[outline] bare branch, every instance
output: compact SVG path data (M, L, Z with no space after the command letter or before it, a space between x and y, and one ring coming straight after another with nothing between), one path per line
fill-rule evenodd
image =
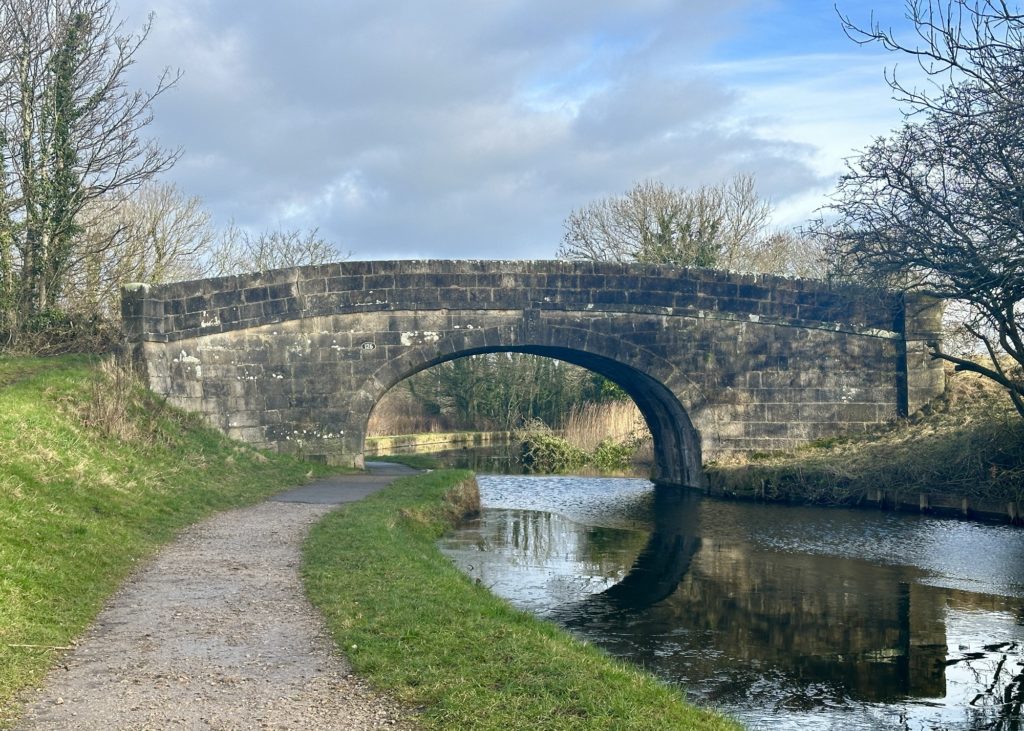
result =
M265 231L255 235L232 224L222 235L219 242L212 247L207 257L205 272L211 276L219 276L341 261L349 257L350 253L342 252L337 246L321 237L316 228L303 231L282 229Z
M829 253L834 277L857 279L925 292L963 304L968 315L960 327L975 338L979 355L987 356L991 366L982 365L973 357L950 356L936 343L935 356L990 379L1005 387L1018 410L1024 417L1024 383L1019 375L1024 364L1024 16L1015 6L1001 0L913 0L906 4L907 16L916 30L916 40L904 42L874 19L863 29L841 15L845 32L858 43L879 43L888 50L914 59L935 82L926 90L906 89L889 74L890 84L909 117L900 130L877 140L847 167L829 207L836 217L831 223L818 222L811 228Z

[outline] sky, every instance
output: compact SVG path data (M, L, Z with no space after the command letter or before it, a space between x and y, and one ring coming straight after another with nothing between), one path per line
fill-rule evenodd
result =
M118 10L127 30L138 30L152 12L152 29L127 80L148 89L166 66L184 72L176 87L157 99L148 133L169 148L182 148L182 158L162 179L201 199L219 227L233 223L252 231L314 229L354 259L457 258L514 259L555 257L570 212L647 179L687 188L722 183L737 174L754 174L759 194L774 205L776 227L799 225L824 204L848 156L901 122L882 72L900 60L875 47L860 47L846 38L831 0L561 0L543 3L520 0L293 0L289 3L228 0L122 0ZM903 21L902 2L875 0L878 20L898 28ZM857 22L869 23L873 4L864 0L838 0L839 9Z

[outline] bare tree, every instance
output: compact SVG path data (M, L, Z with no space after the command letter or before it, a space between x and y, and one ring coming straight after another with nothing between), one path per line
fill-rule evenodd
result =
M342 252L332 243L322 238L317 229L302 230L267 230L255 235L231 223L207 257L206 273L211 276L222 276L232 274L325 263L346 259L351 254Z
M179 76L166 71L149 91L130 90L124 79L150 29L148 22L138 34L124 34L122 23L114 18L116 7L112 0L0 0L0 288L0 307L6 318L0 329L15 330L26 320L56 306L83 241L81 213L103 201L110 205L174 163L179 154L140 137L151 118L152 101L174 84ZM90 242L100 250L113 242Z
M623 195L604 198L571 213L566 221L563 242L558 252L559 258L625 262L668 263L673 265L730 268L745 268L753 251L764 235L772 207L757 195L752 176L739 175L726 184L702 187L694 191L668 187L656 181L640 182Z
M1016 3L999 0L905 0L905 17L913 24L915 38L906 43L873 17L865 28L858 25L847 15L840 14L840 20L848 38L861 45L877 43L887 50L902 54L914 60L926 76L926 84L908 86L898 76L895 69L886 71L885 78L894 93L894 99L902 105L908 116L927 110L940 113L957 115L969 113L949 96L950 87L959 87L956 96L986 97L990 103L1014 105L1019 103L1019 91L1024 75L1020 60L1024 38L1021 9Z
M198 197L185 195L174 185L149 182L129 197L118 196L113 202L102 198L80 212L79 253L69 271L66 292L67 309L78 314L114 319L119 316L120 286L128 281L163 282L337 261L346 257L334 246L319 236L316 230L273 230L254 235L232 224L222 232L217 231Z
M823 278L827 276L828 268L824 255L816 239L801 231L787 230L775 230L760 236L751 244L745 246L729 268L760 273L770 273L802 278Z
M1024 15L1008 3L995 0L914 0L905 6L918 35L914 43L905 43L875 22L863 31L843 17L848 34L860 43L874 42L918 60L930 83L908 89L892 72L886 75L897 99L904 105L905 121L899 131L878 139L850 163L832 199L835 221L818 223L816 230L829 248L839 274L924 292L965 306L964 328L982 345L988 357L984 363L945 351L934 342L934 356L954 363L957 369L980 373L1005 387L1019 413L1024 416L1024 155Z
M81 252L69 269L66 299L68 309L114 318L118 316L120 286L128 281L163 282L194 278L205 274L201 259L208 254L217 238L210 215L203 207L198 197L184 195L175 185L151 183L145 185L129 198L118 196L113 202L101 199L81 212L78 248Z

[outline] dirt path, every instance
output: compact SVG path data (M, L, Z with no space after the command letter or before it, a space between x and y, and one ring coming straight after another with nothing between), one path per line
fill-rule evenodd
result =
M341 729L414 728L395 703L370 692L335 651L321 619L305 597L299 574L301 544L311 525L337 503L352 501L382 487L407 468L379 467L374 474L339 478L300 488L258 506L222 513L188 530L144 567L115 595L80 642L48 676L44 686L27 708L18 729L162 730L167 729Z

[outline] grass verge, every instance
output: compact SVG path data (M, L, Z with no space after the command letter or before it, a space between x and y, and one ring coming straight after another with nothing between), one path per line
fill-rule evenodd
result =
M305 546L304 575L311 599L326 615L331 631L358 673L404 702L423 709L418 721L427 729L460 729L738 729L737 725L722 716L687 705L678 691L547 624L515 609L471 581L437 550L435 542L474 501L475 481L467 471L445 470L401 479L382 492L329 515L314 528Z
M16 721L18 693L36 684L61 652L87 627L104 602L139 562L186 526L216 510L253 502L290 485L304 482L310 471L322 468L285 457L269 456L231 441L201 424L198 418L169 407L120 370L83 357L54 358L0 358L0 729Z

